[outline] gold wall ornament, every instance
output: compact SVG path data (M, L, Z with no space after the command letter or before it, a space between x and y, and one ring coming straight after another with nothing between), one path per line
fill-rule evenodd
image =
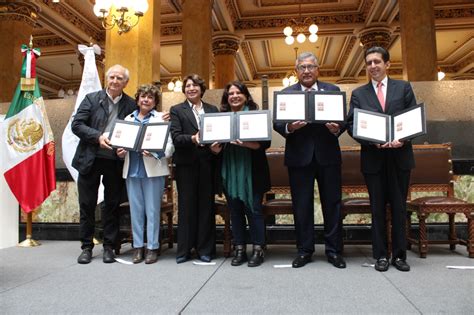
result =
M16 118L11 121L8 126L8 130L7 137L8 144L12 146L14 150L22 153L29 152L35 150L37 144L43 137L44 132L41 123L33 118L26 119Z
M132 1L126 0L96 0L96 2L93 9L94 13L102 23L102 27L107 30L111 30L115 26L117 26L119 35L128 32L139 23L140 18L145 14L148 9L148 4L147 0L136 0ZM112 7L114 7L117 15L113 14L109 16Z

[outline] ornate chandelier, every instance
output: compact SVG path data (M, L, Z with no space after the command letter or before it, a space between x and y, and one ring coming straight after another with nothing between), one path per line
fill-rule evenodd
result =
M314 24L311 18L307 17L303 19L301 15L301 1L299 4L299 17L296 19L289 19L289 25L284 28L283 32L285 36L285 43L288 45L292 45L295 41L295 37L291 35L294 33L298 35L296 35L296 40L299 44L305 42L306 38L306 29L308 30L310 35L309 34L308 38L310 42L315 43L318 39L318 35L316 34L318 31L318 25ZM307 24L309 26L307 29Z
M181 77L173 77L170 82L169 82L167 86L169 91L177 92L181 92L181 91L183 84Z
M120 35L129 31L138 24L139 20L148 9L148 4L147 0L96 0L93 10L95 15L97 16L102 23L103 28L109 30L116 26L117 26L119 35ZM113 15L110 18L110 22L106 21L112 7L114 7L119 17ZM136 20L132 22L133 16L135 14Z

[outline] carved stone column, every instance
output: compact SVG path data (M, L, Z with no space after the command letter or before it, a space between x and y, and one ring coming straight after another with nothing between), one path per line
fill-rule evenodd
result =
M187 76L188 74L195 73L202 77L209 86L211 63L211 40L212 32L211 17L212 1L208 0L183 0L182 44L182 65L181 70L182 76Z
M160 39L160 35L161 7L159 1L148 1L149 7L147 12L140 18L139 23L128 32L119 35L116 27L106 31L105 64L105 71L110 67L116 64L121 64L130 70L130 79L125 91L129 95L134 95L138 86L142 84L147 84L160 79L160 51L159 47Z
M217 89L224 88L227 83L236 79L235 70L235 56L240 44L240 37L228 32L217 32L213 37L212 46L212 50L214 55L215 67L215 81L214 87Z
M21 44L28 44L32 33L33 28L36 23L40 10L38 6L30 2L10 1L0 3L0 43L2 43L2 48L0 51L0 80L2 87L0 90L0 102L10 102L12 98L17 85L20 79L22 58L21 49ZM36 46L34 40L32 45Z
M408 0L399 0L400 20L400 28L402 52L403 75L404 79L412 81L437 81L437 58L436 35L434 19L434 11L433 0L416 1Z
M374 46L380 46L388 50L389 43L390 45L391 39L392 29L385 24L373 24L363 29L359 32L359 36L360 40L363 45L364 51Z

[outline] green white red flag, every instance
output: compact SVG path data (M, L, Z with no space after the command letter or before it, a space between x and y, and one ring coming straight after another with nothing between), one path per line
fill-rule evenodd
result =
M19 83L5 118L1 125L3 136L0 145L4 159L2 167L6 181L21 207L27 213L32 211L43 203L44 201L56 187L55 168L55 145L52 132L46 112L43 99L40 92L38 83L35 79L34 61L39 54L39 50L28 48L26 52L23 45L22 50L24 54L24 69L28 69L26 76L29 87L25 88Z

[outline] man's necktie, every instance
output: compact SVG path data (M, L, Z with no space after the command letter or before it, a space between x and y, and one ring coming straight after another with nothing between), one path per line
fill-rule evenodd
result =
M383 110L384 112L385 110L385 101L382 86L383 88L383 84L382 82L378 82L377 85L377 97Z

